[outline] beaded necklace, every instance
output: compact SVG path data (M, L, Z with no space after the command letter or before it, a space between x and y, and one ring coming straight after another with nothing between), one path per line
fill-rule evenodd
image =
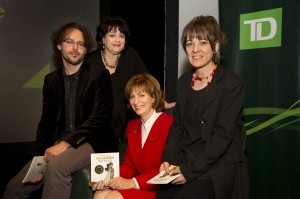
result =
M207 81L207 85L208 85L212 82L210 80L209 82L209 77L213 78L216 68L215 68L210 74L204 77L198 77L196 74L196 70L193 74L193 77L191 83L191 87L193 87L195 83L196 80L200 81L205 80Z
M119 59L121 54L118 54L117 59L116 57L116 61L114 65L109 65L106 60L105 55L103 51L101 51L101 55L103 59L105 66L109 67L110 68L115 69L117 67Z

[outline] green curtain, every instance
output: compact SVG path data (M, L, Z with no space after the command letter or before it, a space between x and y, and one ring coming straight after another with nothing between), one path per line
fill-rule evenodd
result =
M247 87L243 113L243 118L247 131L246 148L245 152L248 157L251 181L251 199L300 199L300 193L300 71L300 0L278 0L274 1L266 0L219 0L220 12L220 22L222 30L226 33L229 40L223 51L223 65L239 74L245 79Z

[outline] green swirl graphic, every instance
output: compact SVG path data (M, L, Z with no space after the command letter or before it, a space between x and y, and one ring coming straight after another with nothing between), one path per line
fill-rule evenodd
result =
M274 115L273 117L263 122L260 122L260 119L255 119L251 121L246 121L245 124L246 129L246 134L249 135L253 134L261 130L271 126L274 128L271 130L266 132L266 133L270 133L275 131L284 127L288 127L292 130L296 130L299 131L300 127L297 126L296 128L290 125L300 121L300 108L296 107L296 106L300 104L300 100L299 100L293 104L290 108L286 109L263 107L247 108L243 109L243 116L258 115L265 115L263 116L270 115ZM289 120L287 121L283 121L286 123L278 123L283 120ZM295 120L295 117L299 117L297 118ZM256 126L256 123L260 123L258 124Z

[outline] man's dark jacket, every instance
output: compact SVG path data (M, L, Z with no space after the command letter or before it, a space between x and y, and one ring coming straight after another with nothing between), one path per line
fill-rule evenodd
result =
M110 124L113 105L113 99L111 82L109 73L107 69L96 67L91 67L84 62L80 68L76 93L75 102L75 130L67 133L63 140L69 143L72 147L76 148L82 144L88 142L93 148L95 152L108 152L117 151L117 145L114 138L114 134ZM43 155L46 149L54 145L54 144L64 132L65 124L65 94L63 69L59 69L52 72L45 77L43 89L43 103L41 119L38 125L36 140L36 146L35 155Z

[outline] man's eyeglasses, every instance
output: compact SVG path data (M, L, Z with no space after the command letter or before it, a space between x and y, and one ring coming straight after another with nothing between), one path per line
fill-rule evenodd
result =
M75 46L73 45L77 44L78 48L85 49L86 47L84 42L82 41L75 42L75 41L71 39L67 39L62 41L65 42L67 46Z

